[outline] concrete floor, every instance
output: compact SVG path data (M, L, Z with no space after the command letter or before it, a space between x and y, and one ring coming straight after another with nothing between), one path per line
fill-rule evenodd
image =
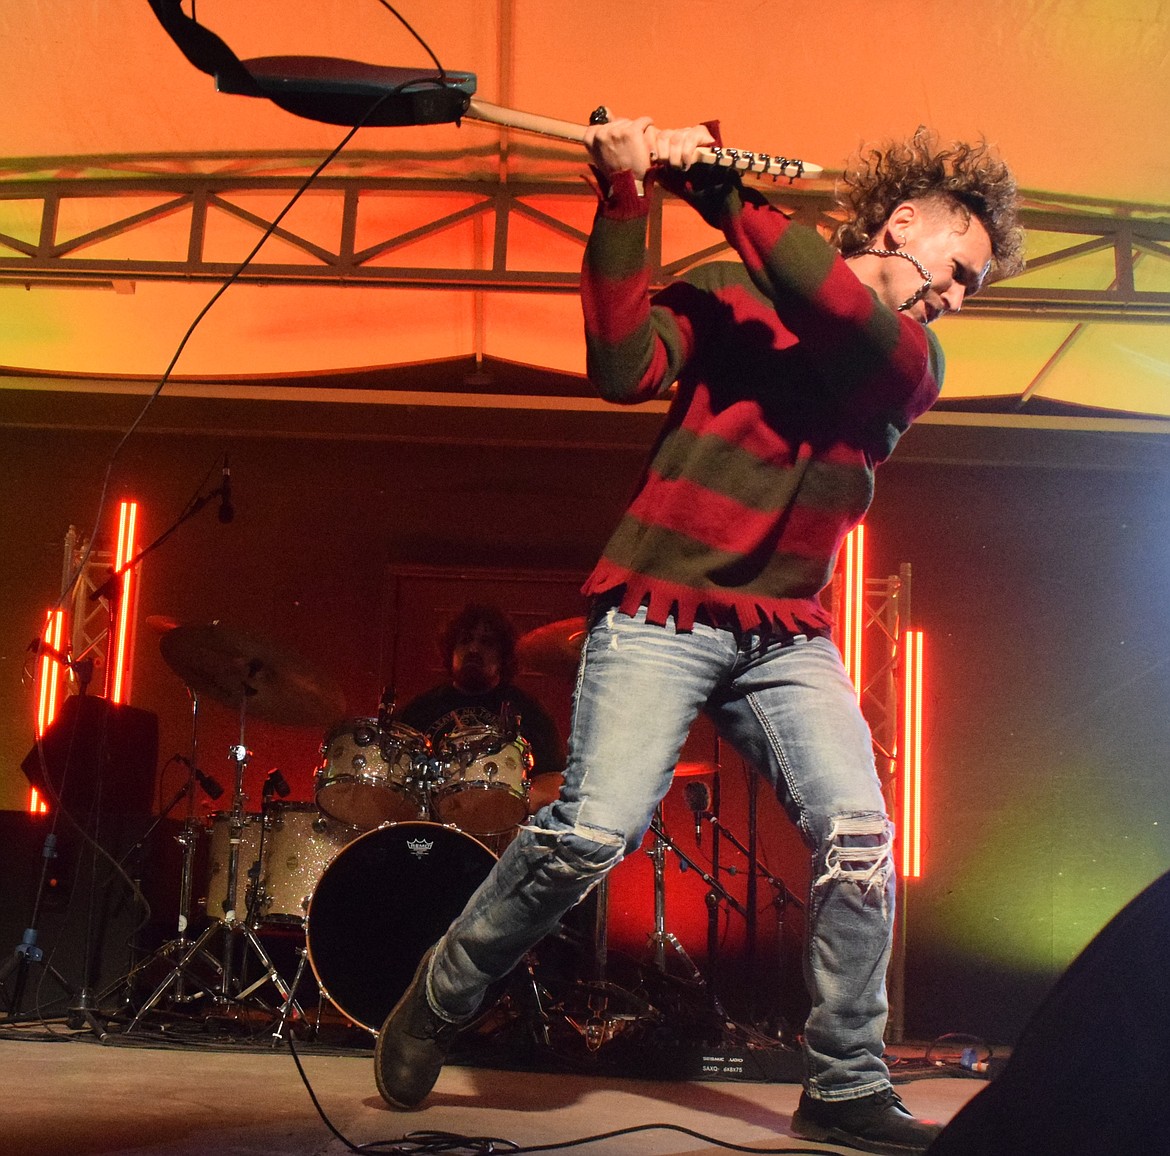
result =
M206 1156L333 1156L351 1149L331 1133L315 1109L287 1046L263 1041L226 1049L184 1042L163 1046L152 1040L106 1039L60 1026L30 1025L0 1031L0 1152L14 1156ZM763 1152L848 1152L792 1138L788 1126L800 1092L796 1083L665 1081L448 1065L421 1111L400 1114L387 1108L376 1094L369 1050L298 1045L306 1076L331 1123L352 1145L393 1141L420 1129L498 1138L522 1146L559 1144L619 1128L665 1124ZM909 1107L919 1115L945 1122L986 1084L976 1079L945 1076L909 1080L898 1087ZM714 1151L713 1143L675 1131L652 1130L583 1145L588 1156L687 1156Z

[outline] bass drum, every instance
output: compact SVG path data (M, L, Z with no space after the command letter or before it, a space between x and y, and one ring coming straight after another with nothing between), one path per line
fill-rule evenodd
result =
M346 846L325 870L311 898L306 923L306 945L310 965L325 996L349 1019L375 1034L408 985L423 954L441 936L491 870L497 856L477 840L453 828L427 822L407 822L387 826L365 833Z

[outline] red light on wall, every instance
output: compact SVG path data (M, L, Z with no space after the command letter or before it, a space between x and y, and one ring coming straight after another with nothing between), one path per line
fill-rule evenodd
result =
M901 813L900 820L901 870L904 878L916 879L922 876L921 834L922 826L922 737L923 671L923 631L907 629L900 638L902 683L901 692L902 703L899 754L901 777Z
M48 807L45 801L41 797L36 787L30 787L28 810L29 814L46 814L48 811Z
M859 524L845 538L843 553L843 584L844 592L842 614L842 655L846 672L854 686L858 702L861 702L863 683L863 643L865 620L865 524Z
M110 667L112 675L108 696L112 702L121 703L128 701L130 692L133 609L137 583L134 568L124 570L120 577L114 622L110 637L111 662ZM135 556L138 503L124 500L120 505L115 568L115 572L120 571Z

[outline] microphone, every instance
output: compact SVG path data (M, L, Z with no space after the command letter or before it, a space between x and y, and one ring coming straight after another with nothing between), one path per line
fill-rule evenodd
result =
M233 521L235 513L231 498L231 475L229 458L226 452L223 461L220 494L220 506L217 517L220 522L226 524Z
M208 796L213 800L220 798L224 792L224 788L216 779L200 770L195 764L179 753L175 758L191 770L196 780Z
M696 846L701 848L701 839L702 821L708 810L710 803L710 795L707 785L703 782L693 782L685 784L684 793L687 804L694 814L695 826Z
M380 701L377 721L379 730L384 730L393 716L395 709L395 687L391 684L385 684Z
M270 796L274 793L285 799L290 793L291 788L279 768L273 768L267 775L263 789L263 795Z

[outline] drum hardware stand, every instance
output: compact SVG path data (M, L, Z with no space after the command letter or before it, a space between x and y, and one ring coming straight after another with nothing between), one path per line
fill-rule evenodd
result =
M121 860L123 867L130 866L135 887L141 886L143 852L154 832L185 795L189 798L194 792L195 778L191 772L180 788L154 819L135 843ZM166 945L158 952L137 960L133 957L142 953L132 944L131 968L127 973L108 987L99 997L99 1001L116 991L123 988L122 1007L127 1010L133 1006L134 981L145 966L170 945ZM180 844L184 843L185 830L179 837ZM180 917L180 935L184 920Z
M244 741L248 688L246 683L240 709L240 742L229 750L235 769L235 786L231 813L226 895L222 903L224 914L223 919L213 919L206 930L193 942L145 1003L127 1029L127 1033L133 1031L146 1013L154 1007L170 987L184 975L191 960L204 951L205 945L219 932L224 932L222 966L219 972L219 991L211 993L219 1004L241 1004L266 983L271 981L281 996L300 1012L291 990L280 975L247 920L238 920L235 903L240 878L239 863L242 834L246 824L244 782L244 772L249 755ZM264 969L264 974L247 988L233 992L236 981L234 973L234 939L237 934L244 936L246 946L250 946ZM261 884L258 876L251 897L253 905ZM258 669L249 669L248 678L256 677Z
M283 1034L295 1011L302 1020L308 1020L295 998L295 994L303 976L308 958L308 951L306 945L301 945L296 949L299 957L297 968L287 994L281 1006L277 1023L272 1034L273 1046L277 1046L283 1039ZM312 1027L313 1034L317 1034L320 1028L321 1004L319 999L316 1021Z
M582 1039L588 1052L593 1055L632 1025L638 1023L662 1024L665 1018L662 1012L644 997L609 980L608 917L609 875L605 874L592 891L597 901L592 935L594 979L577 980L570 985L571 990L585 996L585 1013L572 1014L575 1009L566 1008L566 999L555 1000L552 1008ZM546 997L554 998L537 980L530 954L529 969L533 998L539 1023L533 1027L541 1043L556 1051L550 1028L552 1020L546 1007ZM610 1011L611 999L634 1009L630 1011Z
M788 888L785 882L761 866L758 854L758 776L750 775L748 786L748 842L747 846L719 819L719 785L717 776L712 794L712 809L700 815L696 810L696 818L707 819L714 832L712 856L713 870L717 875L719 868L719 849L721 840L726 839L747 861L746 908L732 901L734 906L745 918L747 947L750 959L754 962L757 949L757 905L758 879L762 877L774 891L772 905L776 912L778 964L783 965L783 933L786 910L789 903L802 911L805 905ZM711 961L717 960L718 928L718 897L713 887L706 897L709 912L708 943ZM736 867L722 868L732 874L736 873Z
M683 852L668 836L662 822L662 810L660 804L650 824L655 837L654 845L648 853L654 862L655 929L650 937L656 968L665 975L667 968L666 946L670 946L692 971L688 981L698 986L708 986L702 974L674 934L665 929L665 857L668 850L673 851L680 861L680 868L693 870L709 887L708 906L710 910L720 902L725 902L733 909L746 916L748 911L714 877ZM717 912L712 910L709 918L717 921Z
M192 761L178 754L175 759L188 767L188 778L144 834L139 844L145 843L155 828L185 795L188 801L187 815L182 829L175 838L182 848L182 857L177 936L162 945L146 958L139 961L127 974L109 987L103 997L124 986L126 993L122 1002L127 1009L133 1004L134 984L139 974L156 962L183 955L194 942L186 936L189 930L193 871L192 865L198 836L194 815L195 782L212 798L218 798L224 790L215 779L201 771ZM184 970L177 976L171 999L172 1004L180 1004L215 995L215 991ZM222 974L221 965L204 950L201 955L213 969L218 979ZM187 993L183 983L190 978L197 990L192 994Z
M38 944L38 922L47 879L50 861L56 857L56 833L49 830L43 843L41 872L30 921L12 955L0 970L0 984L4 984L14 975L13 989L6 1012L0 1020L0 1024L13 1024L40 1017L34 1015L22 1017L19 1013L31 965L37 964L56 982L62 993L72 1001L77 992L44 955L44 950Z
M549 993L539 983L536 973L536 962L532 952L527 952L523 960L526 973L526 987L529 991L536 1014L536 1023L531 1025L531 1029L536 1035L540 1044L546 1048L552 1048L551 1027L552 1019L545 1006L545 996Z
M181 848L181 864L176 937L163 944L108 990L115 990L123 984L127 985L125 1003L129 1005L133 997L133 985L138 975L153 963L185 953L193 941L187 937L190 921L193 881L193 865L199 830L195 817L196 782L213 801L223 795L223 786L212 776L204 773L198 766L199 696L188 686L192 710L191 754L189 758L177 753L173 758L187 768L188 775L180 790L161 811L158 819L143 837L143 842L158 824L185 795L187 808L183 826L176 839ZM171 1003L179 1004L214 995L214 991L184 971L177 977ZM206 952L202 952L203 959L214 969L217 979L221 973L220 965ZM197 990L189 996L184 985L191 978Z
M263 871L267 837L270 827L269 819L275 796L286 798L292 790L279 768L273 768L266 776L262 790L260 833L254 862L248 866L246 874L248 881L244 891L245 905L245 924L254 929L261 923L260 915L271 898L267 893ZM232 846L242 846L242 826L240 834L241 842ZM237 894L235 889L230 889L229 895ZM245 750L244 759L246 764L247 754Z
M580 1034L584 1041L587 1051L592 1054L599 1052L602 1047L616 1038L628 1027L640 1021L661 1022L663 1017L651 1004L627 991L608 983L593 985L584 985L588 993L587 1005L589 1015L581 1022L566 1012L564 1017L567 1023ZM640 1005L636 1011L621 1013L609 1012L609 995L619 993Z

